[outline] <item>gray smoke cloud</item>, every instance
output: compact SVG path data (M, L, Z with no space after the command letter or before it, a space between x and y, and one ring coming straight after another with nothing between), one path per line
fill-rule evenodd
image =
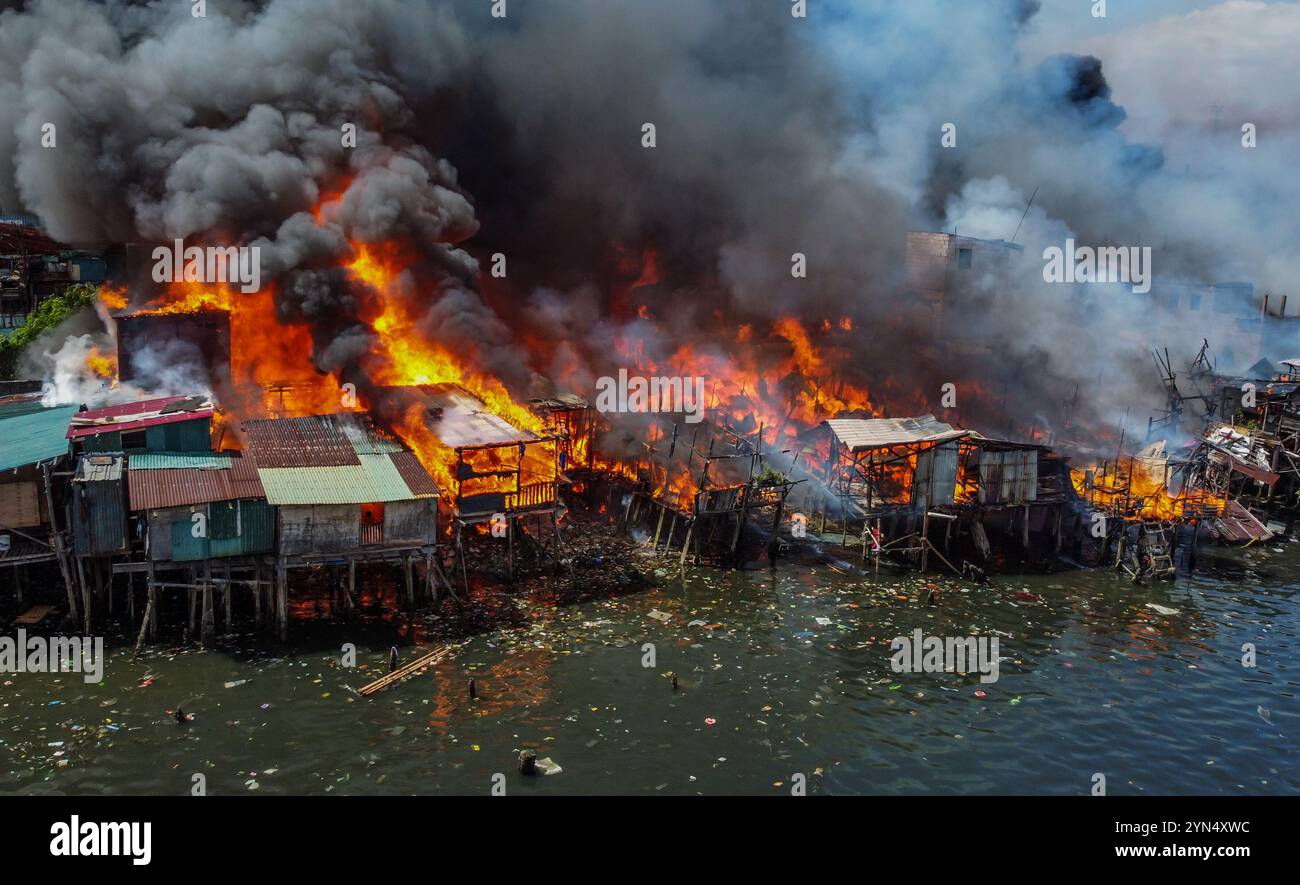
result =
M364 284L337 269L353 257L350 242L402 241L409 270L394 286L425 335L449 345L524 395L545 374L579 389L622 365L615 342L634 337L657 362L690 340L703 352L727 352L719 331L793 314L810 322L852 315L857 346L844 371L857 383L898 392L906 407L936 409L941 383L971 381L975 391L956 415L990 432L1083 423L1136 425L1160 400L1148 348L1194 351L1207 330L1205 317L1158 316L1127 290L1099 287L1080 292L1042 282L1042 249L1065 240L1153 247L1157 275L1206 282L1245 278L1278 292L1294 281L1292 263L1276 257L1300 232L1284 197L1295 192L1296 176L1274 142L1243 161L1235 141L1187 131L1129 135L1123 100L1108 84L1104 40L1084 54L1025 60L1017 48L1040 12L1034 0L945 3L825 0L797 20L786 5L727 0L509 0L507 19L493 19L486 1L300 0L207 3L207 18L193 19L189 5L39 0L0 15L0 104L14 110L0 143L0 203L37 212L55 236L76 243L196 237L261 245L282 320L311 325L316 367L364 384L372 340L363 320ZM907 288L905 232L909 227L1007 239L1017 227L1024 260L1004 276L980 277L935 320ZM661 281L629 294L645 246L656 253ZM510 260L507 281L485 284L478 271L498 251ZM1194 150L1210 158L1192 175L1172 161ZM39 147L41 123L58 126L59 148ZM790 277L793 252L807 255L809 279ZM343 184L342 196L317 220L312 207ZM956 124L957 148L940 145L943 124ZM1272 175L1286 180L1260 200L1251 198ZM357 126L356 148L340 145L343 124ZM641 147L643 124L655 124L657 147ZM1264 347L1285 350L1290 342L1278 335ZM635 318L643 303L654 323Z

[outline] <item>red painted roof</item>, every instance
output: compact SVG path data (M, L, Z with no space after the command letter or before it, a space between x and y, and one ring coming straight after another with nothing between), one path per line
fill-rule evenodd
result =
M211 418L214 410L211 401L205 397L174 396L140 401L85 411L74 414L66 437L73 439L96 435L100 433L130 430L153 426L207 418Z

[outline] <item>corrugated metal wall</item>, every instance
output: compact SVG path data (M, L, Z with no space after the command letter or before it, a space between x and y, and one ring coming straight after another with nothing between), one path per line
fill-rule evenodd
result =
M124 483L118 481L73 482L72 519L74 534L74 550L78 556L93 556L119 553L127 551L126 514Z
M411 501L391 502L384 506L384 543L389 544L400 542L429 543L435 538L436 501L429 499Z
M284 556L311 553L331 553L358 548L360 544L360 505L318 505L314 506L279 506L279 553Z
M147 428L146 439L147 450L153 452L209 452L212 448L210 423L207 419L151 426Z
M275 543L275 513L273 508L264 501L245 500L233 502L217 502L209 505L209 528L211 556L215 558L273 552Z
M210 452L212 448L211 437L211 422L207 419L150 426L145 428L145 448L132 451L165 452ZM122 431L111 431L84 438L85 452L123 452Z
M957 442L949 442L930 449L918 454L912 492L913 505L930 507L952 504L955 493L959 447Z
M149 511L150 535L150 558L155 561L187 562L273 552L275 536L275 512L265 501L246 501L218 502L206 505L207 537L194 537L193 513L205 513L205 505Z
M1037 496L1037 481L1038 451L1031 450L992 451L981 451L980 456L980 486L978 498L982 504L1021 504L1035 501Z

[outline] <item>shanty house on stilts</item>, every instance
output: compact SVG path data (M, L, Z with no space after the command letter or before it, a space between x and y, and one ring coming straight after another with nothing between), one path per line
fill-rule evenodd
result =
M268 504L276 509L278 527L275 566L275 619L280 637L288 638L288 570L318 565L347 568L346 605L354 605L357 564L381 562L399 565L404 571L408 611L413 613L416 602L415 564L422 562L425 570L423 583L431 594L436 592L435 579L445 580L435 557L438 488L416 456L403 443L376 428L367 414L345 414L247 421L244 425L248 447Z
M36 396L18 396L0 402L0 574L12 574L12 587L18 604L24 603L25 588L40 569L55 566L60 570L66 590L70 616L75 618L78 612L69 542L60 528L67 526L62 511L63 496L54 476L67 471L67 427L76 407L45 408Z
M829 510L840 523L842 538L847 544L850 523L861 520L864 558L870 544L877 554L901 553L925 572L933 555L956 573L961 571L953 562L953 544L965 531L981 560L992 554L987 529L995 527L1008 534L1015 528L1024 548L1029 548L1031 531L1044 534L1060 549L1063 514L1073 505L1073 491L1064 460L1051 455L1045 446L987 438L974 431L954 428L929 414L913 418L832 419L824 422L811 435L814 453L806 466L816 480L805 505L820 509L820 531L824 533Z
M112 577L123 565L114 561L130 554L131 542L127 513L126 462L127 454L210 452L214 408L207 396L173 396L146 400L73 413L66 432L70 453L77 461L72 483L68 517L72 532L78 581L82 588L84 629L90 632L97 611L112 611Z
M137 547L143 547L143 561L116 564L113 571L120 572L147 574L147 600L143 625L149 635L157 636L157 590L181 588L189 593L189 633L193 636L201 606L201 635L206 642L215 629L214 594L221 592L226 630L232 626L232 594L238 584L250 586L259 625L262 619L264 589L269 589L275 551L275 513L267 502L253 459L239 453L141 453L128 456L129 509L141 522ZM134 593L128 596L132 620Z

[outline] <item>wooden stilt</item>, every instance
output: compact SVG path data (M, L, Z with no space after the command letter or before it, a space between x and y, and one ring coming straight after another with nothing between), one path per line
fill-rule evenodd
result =
M348 570L347 583L344 589L347 609L350 614L354 613L356 605L355 598L356 574L356 559L350 557L348 561Z
M252 584L255 627L259 629L263 626L262 599L263 588L262 575L263 573L260 565L255 568L255 573L254 583Z
M213 605L213 585L209 574L205 574L202 584L201 594L202 598L202 613L200 639L202 644L206 645L211 641L215 633L215 617Z
M146 615L144 619L148 625L148 637L156 641L158 637L158 617L157 590L155 583L154 563L151 559L148 564L148 570L146 574L146 586L147 596Z
M284 560L280 559L277 563L276 570L276 615L277 631L281 641L288 641L288 591L287 566Z
M508 517L506 523L506 529L508 553L508 576L512 581L514 577L514 541L515 519L512 517Z
M415 601L413 577L413 565L411 556L407 554L404 559L404 568L406 595L406 604L408 616L408 622L413 629L414 623Z
M462 575L466 596L468 598L470 592L467 573L466 560L462 534L463 530L463 525L458 522L457 525L455 541L456 545L456 556Z
M84 557L78 556L76 560L79 582L81 586L83 622L85 635L92 635L92 612L93 608L92 599L92 592L85 573Z
M922 518L921 546L920 555L920 573L925 574L927 570L930 547L928 536L929 519L928 506L927 500L927 509L923 511Z
M148 598L134 650L133 656L138 656L140 652L150 627L151 620L154 616L154 610L155 608L152 583L147 585L147 592Z

